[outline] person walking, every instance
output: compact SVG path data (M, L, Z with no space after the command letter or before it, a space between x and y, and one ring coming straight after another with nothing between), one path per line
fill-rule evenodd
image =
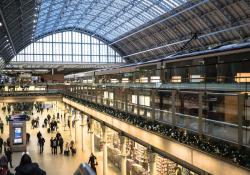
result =
M8 162L9 164L10 162L10 167L13 168L12 163L12 151L11 147L7 146L6 149L5 154L7 158Z
M68 126L70 129L70 119L68 119Z
M10 139L9 136L6 140L7 147L8 145L10 148Z
M90 127L91 127L89 115L87 118L87 122L88 132L90 132Z
M60 152L61 155L63 152L63 147L64 141L61 135L59 138L59 142Z
M1 136L0 137L0 153L2 153L3 142L4 142Z
M39 141L42 136L41 132L39 131L37 134L38 142L39 144Z
M88 165L89 163L92 169L93 169L96 174L97 174L96 167L96 165L98 165L96 157L92 152L89 158Z
M28 133L26 133L26 144L28 144L30 140L30 134Z
M7 126L8 125L9 119L8 115L6 115L5 119L6 121Z
M40 150L40 154L42 154L44 150L44 146L45 140L42 136L39 141Z
M46 117L44 120L44 127L47 128L48 120Z
M52 142L53 149L53 153L56 154L57 154L57 148L58 144L57 146L57 141L56 137L55 137Z
M54 140L52 136L50 140L51 153L54 154L53 149L53 140Z
M47 117L49 124L50 122L51 116L48 114Z
M4 124L1 118L0 120L0 126L1 134L3 134L4 126Z

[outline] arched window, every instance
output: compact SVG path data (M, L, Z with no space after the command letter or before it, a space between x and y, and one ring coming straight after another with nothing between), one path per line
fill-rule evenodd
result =
M52 35L47 36L31 44L21 51L17 56L13 58L12 62L43 62L64 63L119 63L123 62L120 55L113 49L106 44L99 40L93 37L79 32L68 31L66 32L56 33Z

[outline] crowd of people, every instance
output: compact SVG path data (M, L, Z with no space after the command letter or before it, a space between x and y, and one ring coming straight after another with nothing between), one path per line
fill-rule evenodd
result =
M40 168L38 164L32 162L31 158L27 152L26 152L22 155L20 163L15 169L15 175L46 175L46 172ZM7 156L3 155L0 159L0 175L14 175L10 170L8 167L8 163L9 161Z
M6 157L8 161L8 162L10 165L10 167L14 167L12 165L12 150L10 144L10 140L8 137L6 141L5 142L1 136L0 137L0 153L3 153ZM3 151L4 149L4 153Z
M45 137L43 137L42 132L38 131L37 136L37 143L39 147L39 153L43 155L45 143L50 146L52 156L59 154L67 156L71 155L74 156L77 151L76 146L74 141L64 141L64 140L60 132L57 131L58 127L58 123L63 120L67 123L69 128L74 127L75 123L72 122L72 125L70 125L70 121L65 119L64 115L64 120L62 114L60 119L59 113L57 113L57 118L54 114L52 118L49 113L43 121L42 128L47 129L48 133L52 133L56 131L55 137L52 136L50 140L46 142ZM6 141L0 136L0 153L4 152L0 158L0 175L12 175L9 168L13 168L12 161L12 150L9 137ZM38 164L32 162L30 156L25 152L22 156L20 163L15 169L15 175L22 175L31 174L42 175L46 175L46 172L39 168ZM97 163L96 158L92 152L88 162L93 170L96 172L96 167ZM36 117L31 120L32 129L39 127L39 123L40 117ZM27 131L26 136L26 144L29 144L31 135ZM4 124L0 118L0 128L1 134L3 134ZM88 131L90 127L90 122L88 118Z

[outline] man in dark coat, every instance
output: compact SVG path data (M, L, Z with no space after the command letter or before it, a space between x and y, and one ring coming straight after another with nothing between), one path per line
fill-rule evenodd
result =
M45 140L42 136L39 141L40 150L40 154L43 153L44 149L44 146Z

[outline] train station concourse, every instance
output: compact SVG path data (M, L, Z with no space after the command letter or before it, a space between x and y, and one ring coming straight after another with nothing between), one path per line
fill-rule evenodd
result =
M250 0L244 0L0 0L0 175L146 175L250 175Z

